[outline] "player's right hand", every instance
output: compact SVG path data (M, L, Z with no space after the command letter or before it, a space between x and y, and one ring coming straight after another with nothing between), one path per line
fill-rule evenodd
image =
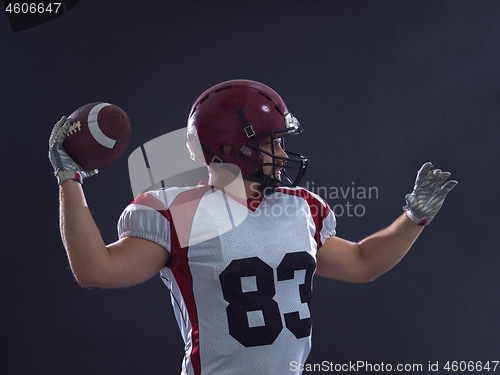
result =
M73 179L83 183L83 179L92 176L98 172L97 168L96 170L86 171L75 162L66 152L63 147L63 142L67 135L71 123L64 115L53 127L49 140L49 152L48 157L54 169L54 174L56 177L59 185L67 179Z

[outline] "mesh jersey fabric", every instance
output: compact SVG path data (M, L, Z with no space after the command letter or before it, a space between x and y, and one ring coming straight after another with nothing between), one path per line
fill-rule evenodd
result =
M329 237L335 235L336 219L327 203L320 197L302 188L278 188L273 194L248 201L246 206L239 203L223 192L210 186L160 189L139 195L123 212L118 223L119 238L130 236L154 241L170 252L172 260L159 274L170 291L172 304L178 325L185 344L185 353L181 375L215 374L222 375L299 373L290 370L292 360L299 364L305 363L311 347L311 304L312 278L316 268L316 252Z

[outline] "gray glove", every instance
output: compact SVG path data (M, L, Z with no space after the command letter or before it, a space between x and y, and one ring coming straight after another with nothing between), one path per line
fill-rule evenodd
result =
M54 169L54 175L56 176L59 185L67 179L73 179L83 184L83 179L98 173L97 169L89 171L84 171L66 152L63 147L63 142L67 135L71 123L64 115L53 127L49 140L49 159Z
M419 225L428 225L440 209L448 192L452 190L459 182L453 180L447 181L452 173L442 171L438 169L430 170L433 166L431 162L427 162L422 166L417 175L414 187L413 192L405 196L407 205L402 208L406 211L408 217Z

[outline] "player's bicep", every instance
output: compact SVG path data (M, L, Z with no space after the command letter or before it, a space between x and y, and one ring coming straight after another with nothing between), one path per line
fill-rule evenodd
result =
M109 255L108 254L107 264L100 275L101 285L96 285L105 288L112 288L125 287L138 284L148 280L160 271L167 264L170 259L170 254L165 248L151 241L140 238L130 237L124 237L116 242L107 246Z
M332 236L326 240L324 244L318 249L317 256L317 269L316 274L326 277L343 281L354 282L360 282L362 273L362 262L361 253L358 244L335 236Z

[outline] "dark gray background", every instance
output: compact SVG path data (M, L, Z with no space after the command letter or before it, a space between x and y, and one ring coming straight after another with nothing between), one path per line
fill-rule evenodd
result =
M106 1L82 0L71 12L49 23L17 33L11 32L6 15L0 16L1 116L1 204L2 365L11 374L178 374L184 347L171 310L168 292L158 277L141 285L116 291L80 288L72 277L58 231L58 190L47 156L47 139L54 122L88 102L109 101L128 112L133 128L132 140L123 157L83 184L89 204L106 243L116 241L116 222L122 210L133 199L128 178L127 157L138 146L156 137L184 126L192 102L207 88L226 79L247 78L263 82L276 89L307 131L289 143L289 148L309 156L312 161L304 183L328 187L378 187L378 200L329 199L329 205L364 204L364 217L338 217L338 236L356 241L388 224L401 213L405 194L411 191L417 170L427 160L452 173L461 183L450 194L440 213L397 267L372 283L356 285L316 278L314 288L314 334L309 363L363 361L377 364L440 363L441 371L446 361L500 361L499 302L498 186L500 95L500 1L471 1Z

